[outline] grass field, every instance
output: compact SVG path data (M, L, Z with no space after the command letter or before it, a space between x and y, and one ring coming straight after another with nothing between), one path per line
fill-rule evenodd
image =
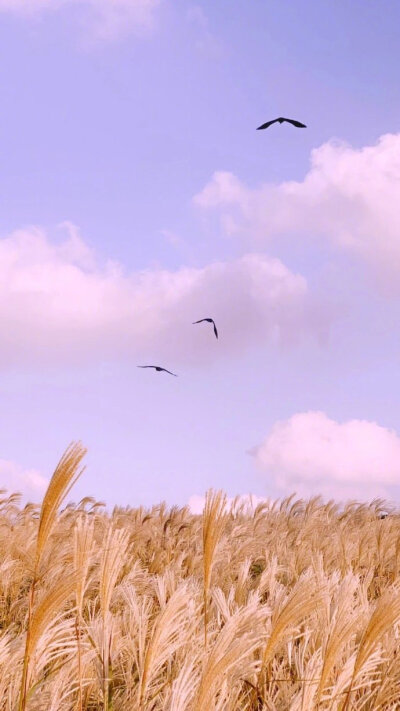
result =
M65 507L71 496L70 489L81 470L85 450L78 444L70 446L55 472L41 506L20 507L18 497L3 495L0 508L0 709L10 711L95 711L245 711L372 710L400 708L400 572L400 517L395 511L381 520L382 502L348 505L343 511L333 502L324 504L317 498L306 501L292 497L248 511L237 502L228 509L222 492L208 492L203 516L194 516L188 510L157 505L150 509L115 508L110 515L90 498Z

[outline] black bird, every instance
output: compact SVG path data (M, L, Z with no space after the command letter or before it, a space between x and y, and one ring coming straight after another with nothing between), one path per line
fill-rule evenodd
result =
M176 377L178 377L177 375L166 369L158 366L151 365L147 365L141 366L142 365L136 367L143 368L153 368L157 371L159 372L163 371Z
M192 325L200 323L205 321L213 324L214 330L215 335L218 340L218 333L214 320L211 318L205 318L200 320L192 323L194 324Z
M265 129L277 122L281 123L286 122L287 122L298 128L306 128L307 126L299 121L282 117L280 117L273 120L267 122L258 127L257 130Z

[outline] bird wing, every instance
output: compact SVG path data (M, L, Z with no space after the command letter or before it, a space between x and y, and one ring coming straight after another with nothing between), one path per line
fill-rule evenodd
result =
M197 324L206 320L207 319L202 319L200 320L195 322L194 321L192 325Z
M291 123L293 126L301 128L304 127L304 128L307 127L306 125L296 120L290 119L285 118L284 120L287 122Z
M178 377L177 375L168 370L164 368L161 368L161 370L165 372L174 376L174 377Z
M217 328L214 321L213 322L214 328L214 332L217 339L218 339L218 333Z
M156 368L156 366L150 365L140 365L136 367L143 368Z
M268 128L270 126L279 120L280 119L275 119L267 122L258 127L257 130L260 130Z

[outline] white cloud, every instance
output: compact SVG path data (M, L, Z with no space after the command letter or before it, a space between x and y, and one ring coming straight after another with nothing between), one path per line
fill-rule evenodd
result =
M387 497L390 493L390 487L397 485L400 479L400 438L396 433L373 422L362 420L352 420L342 423L329 419L325 413L317 411L294 414L287 420L276 423L262 444L251 451L258 466L285 494L295 492L302 495L319 494L344 499L354 497L364 500L379 496Z
M78 18L85 25L91 40L110 41L127 35L133 32L146 32L154 26L154 14L156 9L160 4L161 0L0 0L0 11L13 13L23 17L39 15L46 11L53 12L69 7L75 7L79 12Z
M331 141L312 151L310 169L301 182L291 181L274 184L266 184L254 189L247 187L232 173L220 171L215 173L210 181L194 199L199 208L219 210L223 227L227 233L244 232L247 237L267 241L283 234L291 234L297 237L327 238L332 244L364 260L381 280L399 283L400 263L400 213L398 207L400 200L400 133L381 136L376 145L355 149L343 142Z
M326 325L326 318L309 293L306 280L300 275L292 273L279 260L252 253L232 262L216 262L201 268L182 267L176 271L152 269L126 274L119 264L111 262L98 266L94 255L85 244L74 227L68 224L69 236L62 242L51 241L45 232L37 228L19 230L0 241L0 366L27 364L90 362L107 359L158 358L173 357L175 361L195 363L240 351L257 342L291 346L307 334L320 337ZM192 326L192 322L210 315L216 320L222 338L217 342L206 325Z
M20 465L13 461L0 459L0 489L6 489L8 495L19 492L23 495L24 499L32 500L35 502L40 502L47 488L49 481L44 477L35 469L23 469Z

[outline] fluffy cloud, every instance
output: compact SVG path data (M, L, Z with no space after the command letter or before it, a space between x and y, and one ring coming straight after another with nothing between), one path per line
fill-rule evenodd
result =
M24 498L36 502L41 501L49 482L37 470L31 469L24 469L14 461L0 459L0 490L7 489L7 495L18 492L22 494Z
M252 451L260 470L272 478L275 484L285 493L297 492L302 495L319 494L344 499L354 497L364 500L379 496L386 497L390 495L390 487L398 484L400 475L400 437L393 431L380 426L376 423L362 420L352 420L342 423L329 419L325 413L316 411L294 414L286 421L277 422L262 444Z
M153 26L155 9L159 6L161 0L0 0L0 11L9 12L26 17L40 14L46 11L56 11L69 6L78 8L81 21L86 27L92 40L112 40L136 31L148 31Z
M269 240L284 233L302 237L326 238L335 246L352 253L363 260L383 279L390 277L397 283L400 270L400 213L398 207L400 199L400 134L388 134L381 137L376 145L355 149L344 143L331 141L312 151L309 171L301 182L291 181L274 184L265 184L255 189L248 188L233 174L226 172L216 172L209 183L194 199L196 204L205 209L215 209L220 212L223 228L228 232L241 231L256 239Z
M181 268L176 271L150 269L126 274L120 265L110 262L100 266L73 226L66 224L70 236L62 242L52 242L44 231L36 228L17 231L0 241L0 366L26 364L66 363L132 357L165 358L194 363L240 351L257 342L291 345L308 333L319 337L325 327L325 317L314 302L303 277L288 270L279 260L252 254L230 262L216 262L201 268ZM204 324L194 327L191 322L210 315L215 318L222 336L218 344Z

